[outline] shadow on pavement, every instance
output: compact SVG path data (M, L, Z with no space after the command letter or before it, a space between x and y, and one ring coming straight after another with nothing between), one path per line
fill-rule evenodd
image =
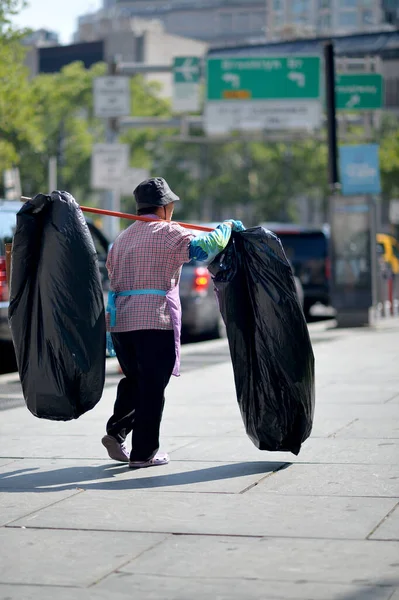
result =
M288 467L292 463L258 462L243 462L169 474L162 474L162 470L168 467L154 467L149 469L152 475L141 477L142 470L129 470L125 464L114 465L116 463L98 466L76 466L46 471L39 471L35 468L23 469L0 473L0 491L5 492L45 492L74 489L78 488L83 489L112 490L150 489L199 483L228 479L256 474L260 475L274 472ZM122 479L117 479L122 473L126 477ZM137 471L140 471L140 477L135 478ZM129 472L131 476L127 479L126 474ZM109 481L100 481L105 479Z
M388 580L379 582L373 585L366 585L363 587L356 590L353 594L336 596L336 600L386 600L392 598L396 587L399 583L399 580L394 580L390 581Z

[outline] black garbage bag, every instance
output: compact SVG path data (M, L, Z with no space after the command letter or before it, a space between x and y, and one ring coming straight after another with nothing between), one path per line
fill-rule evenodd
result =
M80 208L72 196L66 192L53 192L51 196L39 194L32 200L25 203L17 215L17 226L13 241L9 319L24 396L28 408L36 417L54 420L69 420L78 417L95 406L100 399L103 391L105 375L105 321L103 295L97 257L92 238Z
M314 409L314 356L303 312L298 300L292 271L279 240L273 233L259 226L239 233L234 233L225 251L216 257L208 267L213 277L220 310L225 323L234 373L237 398L247 434L259 450L288 451L298 455L302 443L310 435Z

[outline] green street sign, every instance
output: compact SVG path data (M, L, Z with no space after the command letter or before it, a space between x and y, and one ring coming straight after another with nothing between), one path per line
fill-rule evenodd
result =
M278 57L262 57L242 58L238 57L226 58L209 58L207 64L207 97L209 101L217 100L236 101L243 100L320 99L320 56L294 56Z
M345 74L337 75L335 88L336 98L336 108L340 110L372 110L381 109L383 105L383 79L380 74L370 73L362 73L360 74Z
M173 72L173 77L174 83L198 83L200 80L200 57L177 57L174 59Z
M175 113L183 113L196 112L200 110L200 88L201 66L200 57L175 57L173 67L173 89L172 108Z

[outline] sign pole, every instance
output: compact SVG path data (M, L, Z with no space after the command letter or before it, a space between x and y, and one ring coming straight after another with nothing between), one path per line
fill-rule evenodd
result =
M331 193L334 194L339 191L338 156L338 141L336 115L335 81L334 46L331 40L324 45L325 71L326 101L327 123L328 162L329 176L329 182Z
M120 194L114 189L105 191L105 208L109 208L110 210L118 212L120 209ZM118 123L117 118L112 118L107 118L106 123L106 142L112 144L117 143ZM120 220L115 218L105 217L105 228L106 232L112 241L113 241L120 231ZM117 64L114 58L108 64L108 75L115 76L117 72Z
M331 238L329 251L331 267L330 292L331 300L333 303L334 291L336 255L335 249L336 233L334 230L334 212L339 189L338 156L338 143L336 113L335 80L335 68L334 45L332 41L325 42L324 49L325 88L326 102L327 132L328 158L328 177L330 192L330 197L328 211L330 227L331 227ZM338 314L337 310L337 320L339 323Z

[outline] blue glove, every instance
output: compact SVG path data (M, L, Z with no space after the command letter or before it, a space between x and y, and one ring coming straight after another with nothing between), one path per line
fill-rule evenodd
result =
M229 222L233 224L232 230L236 232L244 231L245 229L242 222L240 221L234 220L230 220L226 222Z
M232 229L230 223L225 222L217 226L215 230L203 236L199 236L195 238L190 242L189 253L189 258L203 261L207 260L210 256L215 256L223 250L227 245L230 239Z

